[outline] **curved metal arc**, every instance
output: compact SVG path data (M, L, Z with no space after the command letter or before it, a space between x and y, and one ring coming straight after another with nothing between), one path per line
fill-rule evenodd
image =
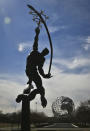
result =
M45 22L43 18L40 13L36 10L30 5L26 5L31 9L40 17L41 21L44 25L47 32L48 37L50 45L51 51L50 62L48 74L49 72L50 74L52 62L53 54L53 49L51 37L49 31Z

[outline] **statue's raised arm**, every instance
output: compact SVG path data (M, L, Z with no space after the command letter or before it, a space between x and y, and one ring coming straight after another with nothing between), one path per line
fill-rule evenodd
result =
M38 27L42 26L39 24L43 23L47 33L50 45L51 51L50 62L49 67L48 74L50 74L52 62L53 54L53 49L51 37L47 26L45 21L46 21L47 18L48 20L48 16L47 16L43 13L45 12L41 10L41 12L38 12L35 8L30 5L26 5L31 9L30 14L34 15L33 16L33 21L35 21L38 25ZM44 17L44 18L43 19L43 17Z

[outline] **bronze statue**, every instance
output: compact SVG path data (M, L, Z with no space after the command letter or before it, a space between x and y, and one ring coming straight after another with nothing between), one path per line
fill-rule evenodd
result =
M29 85L28 88L25 89L23 93L26 94L28 94L28 98L30 101L34 99L36 95L36 94L40 94L41 96L41 105L44 107L42 108L46 107L47 103L47 101L45 97L45 90L42 84L42 80L40 76L40 74L43 78L47 78L48 79L52 77L50 73L46 74L44 73L43 66L45 61L45 57L49 52L50 51L46 48L40 53L38 50L38 38L40 31L39 27L38 26L35 30L36 34L34 41L33 47L33 51L28 55L26 63L26 75L28 76L29 80L27 83ZM32 84L32 80L34 82L37 88L30 92L30 90L34 88ZM19 95L18 97L18 100L21 101L25 95L21 94L23 95Z
M28 79L28 83L27 81L28 86L25 90L24 88L23 94L18 95L16 99L17 104L18 103L22 101L22 105L21 122L21 130L26 131L31 131L31 129L30 124L31 126L30 117L30 101L34 99L37 94L40 94L41 96L41 105L44 107L42 108L46 107L47 103L47 101L45 97L45 90L42 84L42 81L41 76L48 79L52 77L50 73L51 69L53 54L53 49L51 37L47 26L46 23L46 21L49 17L44 14L44 11L41 10L39 13L33 6L29 5L27 5L31 11L29 12L33 17L33 21L35 21L38 26L35 30L36 35L35 35L33 47L33 51L28 55L26 63L26 74L29 80ZM49 69L47 74L44 73L43 67L45 60L45 56L48 55L49 51L47 48L43 49L42 52L39 52L38 49L38 38L40 31L41 24L43 24L46 30L48 36L50 47L50 56ZM36 86L36 88L35 90L31 82L34 82ZM32 91L30 90L33 89Z

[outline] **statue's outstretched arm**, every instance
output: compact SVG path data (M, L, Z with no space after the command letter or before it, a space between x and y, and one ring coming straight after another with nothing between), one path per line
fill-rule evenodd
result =
M51 74L45 74L43 68L43 66L38 66L38 68L40 75L44 78L51 78Z
M45 74L43 68L44 62L44 60L42 64L41 62L38 66L38 70L40 74L44 79L46 75Z
M39 27L38 26L35 30L36 35L35 35L33 47L33 50L36 51L38 50L38 38L40 31Z
M42 77L45 78L45 76L46 76L42 67L38 67L39 72Z

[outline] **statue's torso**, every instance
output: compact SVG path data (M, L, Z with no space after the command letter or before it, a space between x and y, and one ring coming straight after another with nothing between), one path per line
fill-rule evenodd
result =
M37 51L32 51L28 57L27 56L26 70L27 71L30 73L36 73L37 71L37 67L40 66L42 67L45 60L45 58L41 55L42 54Z

